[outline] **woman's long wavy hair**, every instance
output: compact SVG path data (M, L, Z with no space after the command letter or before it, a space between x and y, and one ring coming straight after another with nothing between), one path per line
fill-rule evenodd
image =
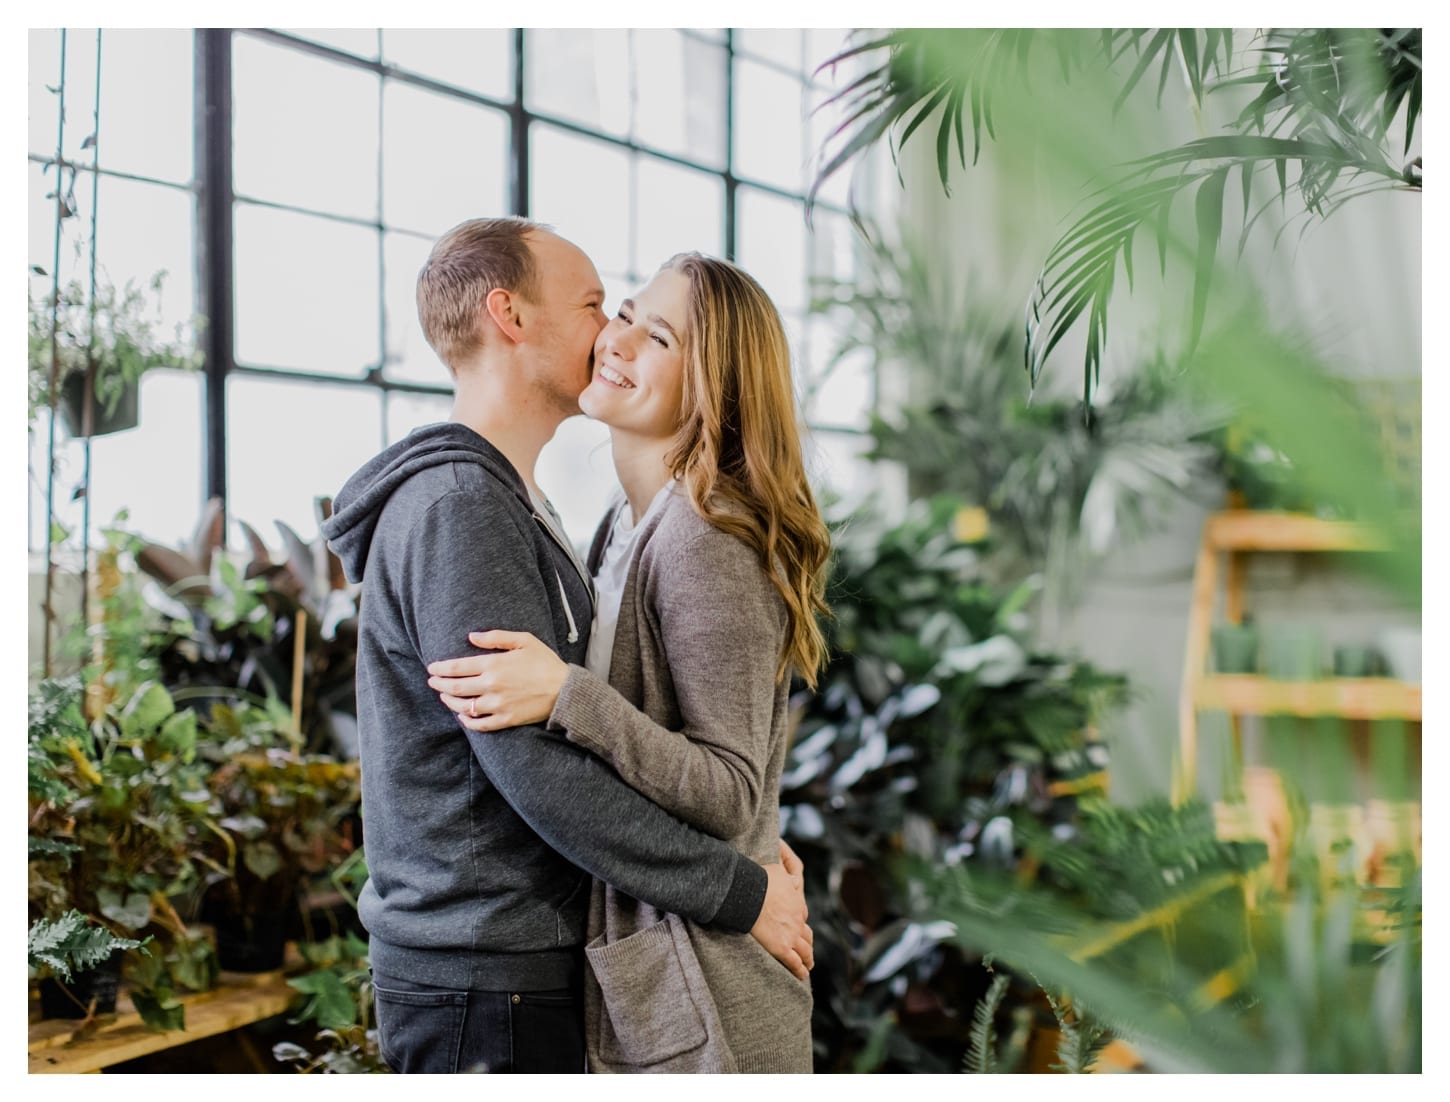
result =
M830 546L829 534L806 478L787 339L777 310L758 282L732 263L696 253L681 253L663 265L689 279L682 394L683 418L666 462L688 490L696 512L714 526L741 539L757 552L762 566L782 596L788 613L787 638L776 677L784 678L792 667L814 689L827 649L817 615L830 615L823 597Z

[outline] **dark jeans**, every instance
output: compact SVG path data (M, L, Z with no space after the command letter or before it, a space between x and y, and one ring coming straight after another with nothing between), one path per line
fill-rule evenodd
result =
M578 989L508 992L448 989L428 986L374 971L373 979L381 1055L392 1071L403 1073L509 1072L526 1073L581 1073L585 1071L582 992Z

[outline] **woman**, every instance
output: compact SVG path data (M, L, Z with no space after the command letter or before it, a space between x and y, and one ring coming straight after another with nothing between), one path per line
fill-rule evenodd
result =
M787 696L792 670L813 686L825 654L819 625L829 537L805 477L785 334L777 311L755 280L730 263L692 253L676 256L604 327L595 344L595 374L578 401L585 414L610 425L614 463L624 492L596 531L589 559L599 597L585 667L568 666L531 634L491 631L470 636L473 644L499 652L433 664L429 682L468 727L486 732L539 721L610 763L626 781L657 804L763 862L780 860L778 784L787 748ZM777 962L754 939L699 926L596 883L591 903L585 1024L590 1070L601 1072L810 1072L810 985Z

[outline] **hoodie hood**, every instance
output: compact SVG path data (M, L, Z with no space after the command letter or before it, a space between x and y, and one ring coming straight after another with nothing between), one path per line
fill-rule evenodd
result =
M335 499L333 514L321 527L330 550L337 555L350 582L361 582L379 513L393 492L411 476L429 467L460 462L477 463L501 481L532 511L532 505L524 482L505 456L474 430L454 421L420 427L370 460L350 477Z

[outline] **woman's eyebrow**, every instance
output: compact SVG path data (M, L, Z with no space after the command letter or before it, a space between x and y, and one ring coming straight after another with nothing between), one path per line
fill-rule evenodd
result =
M683 342L674 328L669 322L659 315L655 314L648 315L648 320L659 325L663 328L668 331L671 336L675 338L677 342Z

